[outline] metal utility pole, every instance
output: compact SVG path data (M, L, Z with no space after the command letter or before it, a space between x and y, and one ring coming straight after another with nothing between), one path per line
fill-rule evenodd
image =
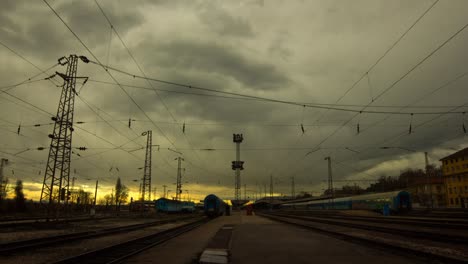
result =
M295 179L293 175L291 178L291 198L294 199L295 197Z
M55 123L53 133L48 135L51 140L47 164L44 177L40 200L41 204L44 200L48 203L47 210L49 215L53 209L54 203L59 204L62 200L66 205L68 202L69 190L70 166L72 150L72 136L73 128L74 106L76 91L76 80L79 78L87 81L87 77L77 77L78 57L84 62L88 64L89 60L83 56L71 55L67 58L63 57L57 61L62 66L67 65L66 74L56 72L64 81L56 116L51 118ZM56 216L58 216L58 211L56 211Z
M70 190L71 194L71 201L73 204L74 200L74 196L75 190L74 188L75 184L75 180L77 179L76 177L72 177L71 192Z
M331 157L326 157L325 160L328 160L328 189L331 199L333 205L334 195L333 185L332 170L331 161Z
M244 161L240 161L240 143L242 143L243 139L243 134L233 134L233 142L236 143L236 160L232 162L232 170L235 170L235 200L238 201L241 199L240 187L241 188L240 170L243 170L243 165Z
M147 136L146 154L145 157L144 173L142 187L142 191L141 200L144 201L150 201L151 199L151 172L152 164L151 166L152 158L152 131L150 130L148 131L144 132L143 131L142 136Z
M174 160L178 160L177 178L176 187L176 200L180 201L181 200L182 188L182 184L181 165L181 161L185 160L184 159L180 157L179 157Z
M163 198L166 198L166 189L167 185L163 185Z
M425 156L425 163L426 181L426 192L430 193L429 194L429 204L430 208L433 208L433 204L432 189L430 176L432 171L429 170L428 152L424 152ZM428 187L428 191L427 189Z
M3 173L4 165L5 167L8 162L8 159L2 158L0 162L0 201L4 199L6 195L6 181L4 178Z
M96 180L95 192L94 201L94 207L96 207L97 196L98 186L98 180Z

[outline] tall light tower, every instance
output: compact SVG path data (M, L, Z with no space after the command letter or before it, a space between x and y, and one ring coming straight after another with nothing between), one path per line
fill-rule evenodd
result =
M240 144L243 140L243 134L233 134L233 142L236 143L236 160L232 162L232 170L235 170L235 200L238 201L241 199L241 189L240 170L241 170L245 169L243 167L244 161L240 161Z
M151 199L151 174L152 164L151 166L152 160L152 131L150 130L148 131L144 132L143 131L142 136L147 136L146 154L145 157L144 173L142 185L142 189L141 200L144 201L150 201Z
M78 57L84 62L88 64L89 60L83 56L71 55L67 58L63 57L57 61L62 66L67 65L67 69L66 74L56 72L57 75L63 78L64 82L56 116L51 118L55 123L53 133L48 135L51 140L47 164L44 177L40 200L41 204L45 200L48 204L48 215L50 214L54 203L60 204L62 202L66 204L69 198L69 183L72 142L73 123L74 111L74 106L76 91L76 80L80 78L85 79L84 84L87 80L87 77L77 77Z

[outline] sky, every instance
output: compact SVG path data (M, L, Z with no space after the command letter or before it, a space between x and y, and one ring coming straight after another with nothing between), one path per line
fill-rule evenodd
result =
M463 112L468 109L468 57L467 0L416 0L412 1L356 0L265 1L261 0L229 1L53 1L45 1L7 0L0 2L0 157L10 160L3 173L10 181L23 180L27 197L38 201L42 187L52 130L51 117L56 114L63 80L56 76L50 82L43 79L57 72L66 73L66 66L56 65L58 58L75 54L102 64L78 62L78 76L89 78L85 85L78 79L74 116L73 150L70 177L75 177L75 186L93 192L95 181L99 180L99 197L110 193L118 176L130 189L130 196L137 198L144 167L146 138L141 132L152 130L154 144L152 154L152 184L157 197L162 196L163 184L174 196L177 171L177 157L182 154L184 198L200 199L212 192L228 200L234 196L234 175L230 162L235 159L235 145L232 141L232 134L242 133L245 138L240 147L245 169L241 173L242 194L252 198L263 195L272 176L275 195L290 195L293 176L296 193L307 192L319 195L327 188L327 156L331 157L335 187L348 183L364 186L382 175L395 175L407 168L424 168L424 152L428 152L429 162L438 165L440 158L468 146L463 128L468 121ZM133 77L133 75L232 93L292 102L288 104L210 92ZM356 112L319 108L323 106L351 110ZM129 73L123 74L111 69L105 70L107 66Z

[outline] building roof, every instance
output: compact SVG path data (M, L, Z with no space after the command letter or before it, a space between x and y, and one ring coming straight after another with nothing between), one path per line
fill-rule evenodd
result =
M454 158L463 157L468 156L468 148L464 148L466 149L463 149L452 154L441 159L439 160L442 161Z

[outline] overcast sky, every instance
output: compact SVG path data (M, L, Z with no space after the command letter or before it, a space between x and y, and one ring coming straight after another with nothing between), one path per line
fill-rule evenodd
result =
M468 22L468 0L439 0L387 54L388 49L429 9L435 0L287 1L118 1L97 1L146 76L158 79L231 92L310 104L338 104L342 108L375 111L409 113L404 115L355 113L259 101L195 95L174 92L213 94L134 78L111 71L116 80L124 85L125 93L99 65L78 62L78 75L90 78L80 90L75 105L73 147L88 147L85 151L74 150L72 158L72 177L77 177L75 185L91 190L97 178L102 185L100 196L110 192L118 176L131 188L131 195L136 198L144 161L146 137L140 136L143 131L153 130L153 142L161 148L154 147L152 183L160 197L163 184L174 194L177 162L171 148L183 153L184 189L198 199L211 192L230 199L234 193L234 174L229 165L235 157L235 146L232 140L232 133L243 133L244 141L241 145L241 158L245 162L241 177L250 197L269 183L270 174L274 177L275 193L290 194L291 177L295 176L296 192L305 191L319 194L326 188L327 166L324 157L331 155L335 180L375 179L383 174L396 175L405 168L424 168L424 151L429 152L430 162L439 165L438 159L468 145L462 127L464 121L468 128L468 119L461 114L416 114L411 117L410 113L467 111L468 61L468 29L462 29ZM4 87L23 81L41 72L26 60L44 70L55 64L60 57L76 54L95 60L43 1L3 0L0 4L0 86ZM4 172L11 180L23 179L29 198L39 199L48 151L34 148L49 146L53 125L33 126L50 123L50 113L56 114L61 88L47 81L38 81L16 87L0 95L0 157L11 160ZM49 3L83 42L102 63L138 75L143 75L94 1L50 1ZM57 71L65 73L66 67L58 66L35 79L47 77ZM401 147L384 151L381 146ZM368 72L371 67L385 53L384 57ZM135 120L129 129L128 118ZM126 143L121 149L111 149Z

